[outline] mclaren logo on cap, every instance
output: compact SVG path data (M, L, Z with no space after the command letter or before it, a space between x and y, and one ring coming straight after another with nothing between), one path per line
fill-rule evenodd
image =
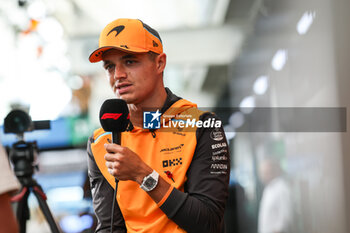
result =
M126 27L122 25L119 26L115 27L106 35L108 36L111 32L116 31L116 33L115 37Z

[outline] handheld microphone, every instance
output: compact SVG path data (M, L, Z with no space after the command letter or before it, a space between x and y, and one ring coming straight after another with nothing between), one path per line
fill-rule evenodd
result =
M127 105L125 101L121 99L107 99L102 105L100 111L100 122L103 129L107 132L112 132L112 139L113 143L121 145L121 132L127 131L126 130L129 124L130 119L129 112Z
M129 112L127 105L125 101L121 99L107 99L102 105L100 111L100 122L103 129L107 132L112 132L112 139L113 143L120 145L121 143L121 132L125 132L129 124L130 119ZM113 233L114 215L115 207L118 182L117 178L115 178L116 185L114 191L114 196L112 206L111 217L110 232Z

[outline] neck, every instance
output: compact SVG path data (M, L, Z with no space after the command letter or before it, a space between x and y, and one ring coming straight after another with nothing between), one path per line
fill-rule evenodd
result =
M128 106L130 114L130 119L133 125L142 128L143 124L143 112L145 108L154 109L161 109L163 106L167 97L167 94L164 87L163 89L157 92L154 92L153 98L149 98L146 100L140 103L136 104L128 104Z

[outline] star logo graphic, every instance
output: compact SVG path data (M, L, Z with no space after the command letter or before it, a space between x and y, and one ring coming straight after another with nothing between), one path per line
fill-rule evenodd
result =
M158 109L156 112L151 111L153 112L147 111L143 112L143 128L146 129L159 129L161 125L160 122L160 118L161 114Z
M153 117L151 121L152 123L155 119L159 119L157 118L161 116L161 112L160 114L158 109L155 113L151 113L151 114Z

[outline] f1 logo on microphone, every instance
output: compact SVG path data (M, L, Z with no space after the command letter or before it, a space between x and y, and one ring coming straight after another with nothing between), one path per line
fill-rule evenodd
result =
M104 113L102 117L101 118L102 120L107 119L111 119L116 120L123 114L121 113Z
M143 112L143 128L146 129L159 129L160 127L160 118L161 114L158 109L156 112L146 112L148 111Z

